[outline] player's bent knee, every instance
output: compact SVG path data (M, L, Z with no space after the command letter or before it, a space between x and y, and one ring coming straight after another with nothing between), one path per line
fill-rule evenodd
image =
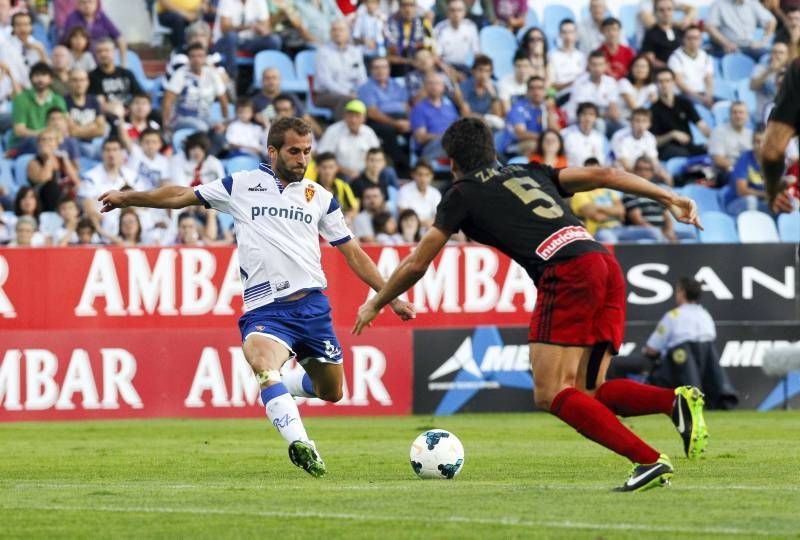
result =
M317 397L322 400L334 403L339 402L343 396L343 392L341 387L337 388L325 389L318 391Z
M553 400L558 392L553 389L552 387L544 385L535 385L534 392L534 402L537 408L549 411Z

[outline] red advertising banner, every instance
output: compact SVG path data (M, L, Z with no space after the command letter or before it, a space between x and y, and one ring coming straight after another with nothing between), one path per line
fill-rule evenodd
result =
M0 333L0 421L166 417L259 417L264 415L260 402L258 385L242 353L238 331L230 326L226 329L154 330L96 331L24 331ZM411 330L376 329L365 336L353 336L345 331L339 331L345 358L346 381L343 399L335 404L312 400L301 400L301 412L306 415L366 415L407 414L411 413L412 369ZM284 369L303 369L295 364Z
M62 329L227 328L234 325L242 309L239 269L235 250L231 248L119 248L90 249L69 248L42 248L38 249L0 249L0 330ZM406 324L390 314L383 314L377 322L377 326L428 327L459 327L486 324L527 325L536 297L535 287L523 269L493 249L477 245L447 246L424 277L407 295L419 311L417 320ZM358 309L368 296L369 290L352 272L336 248L323 248L323 264L328 280L328 295L335 310L334 319L337 326L350 327ZM388 276L409 252L409 246L365 248L384 275Z

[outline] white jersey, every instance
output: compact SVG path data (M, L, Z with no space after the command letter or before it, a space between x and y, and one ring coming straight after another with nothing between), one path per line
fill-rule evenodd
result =
M234 219L240 270L244 286L244 303L246 312L276 301L300 291L326 288L327 282L321 266L320 235L332 245L336 246L351 240L352 234L346 223L341 209L331 193L308 179L282 186L269 166L262 163L258 169L240 172L195 188L195 194L208 207L230 214Z
M647 346L658 351L664 356L671 348L688 341L697 341L704 342L716 340L715 324L709 313L700 304L687 303L671 310L662 317L656 329L647 341Z

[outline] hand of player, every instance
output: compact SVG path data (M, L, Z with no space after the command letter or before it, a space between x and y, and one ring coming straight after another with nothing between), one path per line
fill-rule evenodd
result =
M368 326L371 326L371 322L375 319L379 312L373 301L368 301L359 308L356 321L352 331L353 334L360 335L363 329Z
M399 299L396 299L390 303L390 307L394 312L401 320L405 321L413 319L416 317L416 310L414 306L410 303Z
M118 208L123 208L127 206L125 202L125 193L114 190L103 193L98 199L102 205L100 212L105 213Z
M677 221L693 225L703 231L703 227L700 221L695 201L687 197L678 196L674 200L668 207L669 212L674 216Z

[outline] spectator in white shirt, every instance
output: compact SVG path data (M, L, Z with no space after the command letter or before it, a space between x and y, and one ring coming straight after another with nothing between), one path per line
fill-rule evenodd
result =
M226 133L226 141L230 150L233 155L247 155L259 158L263 157L267 144L267 129L255 122L253 103L248 97L241 97L237 100L236 109L236 119L227 126Z
M731 104L728 122L717 126L713 129L708 142L708 152L711 157L718 172L718 180L724 181L733 169L739 157L743 152L752 149L752 140L753 134L751 129L747 127L749 115L746 105L739 100Z
M367 82L367 73L361 48L350 43L350 31L346 21L339 19L332 23L330 29L331 41L318 49L316 60L316 76L314 82L315 95L314 99L316 106L334 109L334 118L341 119L344 114L344 107L348 102L356 97L358 87Z
M137 189L148 189L136 184L136 175L131 169L124 165L123 146L119 140L109 138L104 141L102 148L102 161L84 174L78 192L78 196L82 201L82 207L85 215L92 219L96 229L105 231L115 236L118 225L119 212L115 210L101 215L98 208L97 200L100 195L111 190L119 190L127 186Z
M649 131L652 121L650 110L643 108L638 108L633 111L630 126L617 131L611 139L611 147L617 164L627 171L632 172L637 159L643 156L648 158L657 165L656 174L664 179L668 184L672 185L672 179L668 172L659 164L656 137Z
M140 135L137 143L131 143L130 139L124 129L119 130L121 139L127 148L129 154L127 165L136 175L135 183L149 190L154 189L169 181L169 161L167 157L160 153L163 143L159 130L148 127L144 129Z
M581 20L578 26L579 44L580 50L587 56L592 52L596 50L602 45L604 38L601 28L603 20L606 18L608 11L605 0L590 0L589 7L589 17ZM622 43L627 45L627 42Z
M32 32L33 26L30 14L24 11L19 11L12 16L12 23L13 33L8 42L14 52L21 57L28 68L39 62L44 62L49 63L48 55L43 44L32 36Z
M760 63L756 65L753 71L750 82L750 89L755 92L757 101L756 112L763 113L766 105L774 101L779 86L777 82L778 74L785 70L789 63L791 58L788 45L783 42L775 42L772 46L769 58L766 63Z
M674 51L668 61L667 65L675 73L675 81L682 94L693 101L710 108L714 102L714 70L712 58L701 49L702 35L698 26L690 26L684 33L682 46Z
M281 41L280 37L272 33L268 3L263 0L220 0L216 8L217 18L215 26L215 33L216 49L224 55L226 69L232 80L236 80L237 72L237 52L241 50L253 54L263 50L272 49L280 49Z
M423 228L430 227L433 223L436 212L436 208L441 200L441 193L431 185L434 178L434 172L431 166L423 160L419 160L411 172L413 181L406 184L399 189L397 202L398 212L402 212L407 209L411 209L415 211Z
M715 0L711 5L704 28L712 38L713 54L721 56L727 53L740 52L757 61L761 56L767 52L767 45L771 40L776 27L776 19L764 5L757 0ZM764 29L761 38L756 40L758 28Z
M552 85L558 92L558 97L565 97L569 94L571 86L578 77L586 71L586 55L576 48L577 38L577 28L575 22L571 19L563 19L559 27L559 34L561 46L549 52L548 57L548 62Z
M212 127L219 132L224 131L224 123L214 124L211 114L212 104L218 100L221 108L223 121L228 122L228 101L225 84L217 69L207 64L207 52L203 44L195 43L188 47L189 64L176 71L166 85L162 103L162 125L173 130L187 128L199 131L209 131Z
M627 76L618 81L618 87L621 99L620 104L622 111L622 118L629 119L633 110L642 107L647 108L657 100L657 89L653 79L653 66L647 55L640 54L632 62Z
M360 242L368 243L375 241L375 232L372 222L373 217L378 213L387 211L387 205L381 189L379 185L375 184L364 187L361 199L361 211L354 217L352 228L353 233Z
M385 35L387 14L380 11L380 0L366 0L357 8L353 27L352 36L355 44L360 45L365 56L369 58L376 56L384 56L386 51L385 42Z
M211 182L225 176L225 171L221 162L214 156L209 154L210 142L209 137L204 133L199 132L191 134L184 140L183 151L175 152L170 161L170 179L172 183L181 186L195 186Z
M436 25L433 32L434 40L439 54L443 61L465 73L469 72L469 65L479 51L478 29L472 21L466 18L466 9L464 0L449 0L447 7L447 18Z
M352 179L356 177L364 170L367 152L372 148L380 146L380 142L374 131L369 127L365 125L366 113L366 105L359 100L351 100L344 108L344 119L332 124L324 133L318 144L317 153L331 152L335 155L339 168L340 173Z
M584 102L579 104L577 112L578 122L570 126L561 132L563 139L569 167L581 167L588 158L596 158L600 165L605 165L607 142L605 136L594 128L598 118L598 108L593 102Z
M503 109L503 115L507 114L510 110L513 99L527 94L527 81L532 75L533 70L529 59L525 51L517 51L514 57L513 67L513 71L502 77L498 83L498 93Z
M619 104L620 98L618 84L614 78L606 74L607 62L604 52L594 51L589 55L588 64L588 71L579 77L573 84L569 102L565 107L565 111L573 122L576 117L578 105L585 102L591 102L596 105L599 116L605 120L604 131L613 132L620 127L619 123L621 116Z

